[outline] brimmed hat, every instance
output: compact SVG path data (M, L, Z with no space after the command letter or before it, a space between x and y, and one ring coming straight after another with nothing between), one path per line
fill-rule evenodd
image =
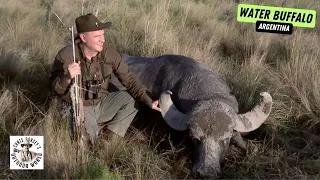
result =
M97 17L92 14L87 14L85 15L80 16L75 20L77 31L76 39L78 36L79 38L79 33L94 31L110 28L112 26L112 22L107 22L103 23L98 20Z

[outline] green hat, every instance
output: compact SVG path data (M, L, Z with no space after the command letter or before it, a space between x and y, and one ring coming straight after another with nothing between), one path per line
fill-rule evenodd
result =
M75 20L77 31L78 35L80 33L94 31L110 28L112 24L112 22L107 22L103 23L98 20L97 17L92 14L88 14L80 16Z

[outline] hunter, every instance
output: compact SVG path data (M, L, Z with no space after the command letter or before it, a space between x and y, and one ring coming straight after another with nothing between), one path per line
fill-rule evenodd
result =
M59 97L66 104L70 107L71 101L69 90L73 78L77 75L81 74L82 80L82 85L84 93L83 101L85 124L86 130L93 144L99 138L102 125L107 125L107 136L117 136L124 137L138 110L137 103L142 103L155 110L160 111L158 104L158 100L153 100L149 90L142 84L138 80L135 74L131 71L126 63L122 59L121 55L113 47L109 46L105 42L104 30L112 27L112 22L107 22L103 23L98 20L97 17L91 14L79 16L75 21L77 30L75 38L75 55L76 63L73 62L73 56L72 45L64 46L58 53L55 58L51 71L52 92ZM109 91L109 82L112 72L126 88L128 90Z

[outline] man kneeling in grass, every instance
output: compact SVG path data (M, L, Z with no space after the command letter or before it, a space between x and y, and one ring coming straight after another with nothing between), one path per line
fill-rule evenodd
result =
M116 134L119 136L124 137L128 128L132 122L136 114L138 109L135 105L136 101L144 103L149 107L160 112L158 105L158 100L153 101L149 95L149 90L138 81L135 74L131 71L126 63L122 59L120 54L114 49L105 43L104 29L111 27L111 22L101 23L92 13L78 17L75 21L77 30L77 34L75 38L75 55L76 63L73 62L73 58L72 45L65 46L57 54L51 70L52 91L57 95L70 107L71 100L69 90L71 84L71 80L77 75L81 74L84 94L83 104L84 108L85 127L90 137L92 143L98 139L101 128L101 124L105 124L108 128L107 136L112 137ZM108 92L109 82L112 72L127 89L127 91L120 90L113 92Z

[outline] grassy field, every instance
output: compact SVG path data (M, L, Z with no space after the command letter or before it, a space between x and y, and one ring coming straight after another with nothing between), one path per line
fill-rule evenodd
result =
M320 59L320 39L319 14L315 29L296 28L292 35L256 33L254 24L240 23L236 20L237 5L234 1L210 0L97 0L93 1L79 0L1 0L0 7L0 105L0 151L0 178L15 178L33 179L37 178L64 179L78 178L149 179L192 178L188 146L175 147L170 145L172 135L166 134L158 138L153 137L157 132L132 126L126 137L118 142L113 142L109 146L102 140L87 157L88 163L83 166L77 166L75 162L75 149L70 144L68 125L58 114L57 102L50 97L48 82L50 67L58 50L70 42L70 35L67 28L73 24L76 17L82 14L98 12L98 19L112 21L114 26L106 32L106 40L121 52L133 55L151 56L174 53L192 57L218 72L225 78L239 100L241 113L251 109L258 99L259 92L268 90L274 99L274 107L268 120L263 126L246 137L250 146L246 152L232 145L222 169L222 178L243 178L316 179L320 178ZM9 135L45 135L45 169L41 171L10 171L9 166ZM320 12L320 3L316 0L270 0L262 2L265 5L312 9ZM261 0L243 1L239 3L261 4ZM147 118L155 121L150 114ZM62 24L55 14L61 18Z

